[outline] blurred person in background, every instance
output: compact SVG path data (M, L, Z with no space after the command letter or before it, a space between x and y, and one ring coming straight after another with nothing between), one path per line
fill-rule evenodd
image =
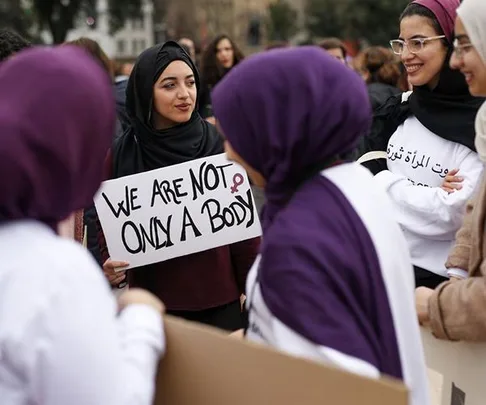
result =
M293 355L324 363L370 378L388 375L403 381L411 393L409 405L428 405L426 369L414 304L412 267L405 239L394 217L393 208L385 192L377 186L368 170L345 158L371 123L371 110L365 85L359 75L315 46L265 52L248 58L227 75L216 87L213 94L215 117L226 140L225 148L228 158L242 164L256 184L264 187L267 203L262 215L263 236L261 252L248 276L246 305L249 312L249 323L246 333L247 339Z
M162 316L163 304L148 292L134 290L121 297L117 303L96 263L80 244L56 236L56 225L72 213L90 204L102 180L104 156L111 143L115 120L115 113L112 84L99 64L84 52L71 46L27 50L0 66L0 259L2 264L0 268L0 404L5 405L41 404L46 405L148 405L152 403L157 366L165 345Z
M226 74L235 66L244 59L244 55L230 38L225 35L220 35L213 40L207 47L202 56L201 62L202 66L201 93L199 108L199 112L203 118L207 119L210 123L215 124L215 120L212 110L211 93L213 89ZM252 184L252 190L258 212L261 212L265 201L263 191L260 187Z
M265 48L265 50L270 50L275 49L286 48L290 47L290 46L289 42L285 41L272 41L274 42L270 42Z
M347 51L345 46L343 42L338 38L327 38L323 40L317 45L321 48L325 50L331 55L346 65L347 63Z
M115 144L106 160L106 171L109 178L118 178L170 166L213 155L223 153L223 139L212 124L201 118L197 110L200 84L199 73L193 61L180 45L172 40L148 49L139 56L129 80L127 91L127 111L131 120L131 126ZM259 249L259 238L244 241L132 269L127 272L115 270L129 264L110 257L102 229L99 238L105 273L112 286L118 287L128 279L128 286L148 289L162 300L170 314L190 320L207 324L230 331L240 329L244 322L239 297L244 294L246 277Z
M115 82L123 81L124 80L128 80L129 77L132 71L134 66L133 62L119 62L115 64L114 72L115 76Z
M126 90L130 74L133 69L133 64L129 63L116 63L114 70L115 94L117 114L123 132L129 128L130 122L129 118L126 112Z
M85 50L100 63L109 76L111 81L114 82L117 114L116 131L115 129L114 139L120 136L123 132L128 124L128 117L125 110L125 97L126 83L127 79L124 84L123 81L118 75L120 81L117 83L115 78L116 76L116 66L104 51L98 42L92 39L85 37L81 37L65 44L77 46ZM132 67L126 68L125 72L131 71Z
M74 40L64 43L67 45L73 45L81 48L87 51L96 61L100 63L109 76L111 81L114 82L114 67L112 62L110 58L106 54L98 42L92 39L85 37L81 37Z
M201 72L202 76L201 81L201 89L199 109L200 115L214 124L214 118L212 110L211 95L212 90L221 79L235 66L244 58L242 51L236 45L232 39L226 35L219 35L210 43L204 51L201 60Z
M413 91L392 97L375 113L371 132L362 139L360 155L375 151L384 151L387 158L370 160L364 164L377 175L373 178L389 195L395 207L396 217L407 239L414 269L416 285L434 288L448 279L446 261L454 242L456 233L462 225L467 203L474 194L483 170L483 165L478 156L474 143L474 120L483 100L471 96L464 75L450 68L450 61L453 51L454 23L460 0L415 0L407 6L400 18L400 38L391 41L392 50L398 54L407 70L410 83L414 86ZM443 189L444 180L455 168L460 168L464 181L461 189L451 194Z
M103 263L99 249L97 234L97 224L96 226L97 215L94 203L82 210L77 212L70 218L60 224L60 233L64 236L72 237L79 242L83 242L101 267ZM86 37L81 37L77 39L64 44L69 45L76 46L85 50L98 62L108 75L110 81L113 83L114 79L114 71L113 64L97 41L91 39ZM117 99L117 117L115 131L115 139L122 134L123 130L121 124L122 120L125 116L125 111L120 111L120 107L118 103L117 90L115 87L115 95Z
M420 323L429 325L436 338L451 340L486 341L486 251L484 243L486 235L486 176L483 175L482 184L473 202L469 204L463 226L457 234L456 242L446 264L451 278L457 280L442 284L435 291L421 286L416 292L416 305ZM466 77L470 92L474 96L486 97L486 3L482 0L464 0L458 10L455 29L455 52L451 60L451 66L461 71ZM476 117L476 131L475 144L482 162L486 165L486 104L483 104ZM453 190L461 180L452 178L449 185Z
M5 29L0 29L0 62L4 61L22 50L31 47L31 43L26 40L15 32Z
M388 98L401 92L397 87L398 81L400 77L400 73L399 62L391 50L383 47L370 47L363 51L355 60L355 66L366 82L373 112L388 100Z
M190 56L193 61L197 66L196 59L196 50L194 41L188 38L180 38L178 42L186 51Z

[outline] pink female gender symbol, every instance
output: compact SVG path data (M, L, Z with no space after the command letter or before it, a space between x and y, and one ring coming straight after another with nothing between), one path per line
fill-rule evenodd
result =
M242 185L244 182L244 177L240 174L238 173L233 176L233 186L229 188L232 194L238 192L238 187Z

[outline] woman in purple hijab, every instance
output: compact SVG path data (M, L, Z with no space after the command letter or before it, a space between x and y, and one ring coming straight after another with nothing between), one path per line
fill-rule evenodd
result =
M151 404L157 364L164 345L161 317L162 303L145 291L131 291L116 302L102 273L88 252L76 242L59 237L55 231L58 223L90 203L101 182L104 157L110 145L115 122L115 108L110 81L100 65L80 49L68 46L54 49L36 49L25 51L0 65L0 286L0 401L2 405L40 404L47 405L147 405Z
M249 317L247 339L267 344L292 354L336 365L349 371L374 378L384 374L403 380L411 390L411 405L428 404L424 359L414 307L412 271L406 243L393 217L392 208L384 192L377 189L369 172L357 164L346 162L344 156L355 148L358 138L370 127L371 111L365 86L358 75L317 48L303 47L260 54L244 61L230 72L213 91L213 106L221 131L226 138L226 155L244 166L255 183L265 188L267 203L262 216L264 231L261 253L248 278L247 289Z

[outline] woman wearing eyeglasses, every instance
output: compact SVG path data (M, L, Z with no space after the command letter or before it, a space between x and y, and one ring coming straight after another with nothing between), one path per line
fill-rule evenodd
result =
M360 154L372 151L386 151L387 158L363 163L376 174L375 179L387 192L395 206L396 217L406 237L414 266L416 285L434 288L449 278L445 264L457 232L462 222L467 201L472 197L483 167L476 153L474 143L474 119L483 100L470 96L464 76L450 68L449 64L453 49L452 43L455 17L460 0L415 0L405 9L400 18L400 38L391 41L392 50L400 56L414 90L392 98L375 113L372 131L363 141ZM454 174L457 167L462 181L460 189L447 191L441 187L450 173Z
M416 304L419 320L423 323L428 324L437 338L451 340L486 341L486 282L486 251L484 243L486 232L486 177L483 177L482 185L474 201L474 208L469 211L462 227L457 236L456 248L451 252L450 259L455 265L468 271L466 280L445 283L434 291L426 288L419 288L416 292ZM479 96L486 96L486 2L482 0L464 0L458 10L455 33L456 37L454 56L451 60L451 66L459 70L465 75L471 94ZM481 160L486 164L486 104L483 104L476 117L476 134L475 143Z

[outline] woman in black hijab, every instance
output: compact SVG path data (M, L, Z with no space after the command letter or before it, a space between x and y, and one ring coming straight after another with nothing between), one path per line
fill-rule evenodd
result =
M178 43L170 41L164 44L152 47L143 52L138 59L128 81L126 107L132 125L116 143L107 160L112 179L174 165L223 152L223 141L214 126L202 119L197 111L200 82L198 71L191 58ZM229 330L236 330L242 327L240 296L244 291L247 273L257 254L260 240L255 239L217 248L130 270L127 274L114 273L114 268L126 266L127 263L111 261L103 235L101 235L101 250L105 263L103 268L111 284L117 286L124 282L127 275L130 287L144 287L164 301L169 313Z
M119 177L181 163L191 160L223 152L223 141L214 126L203 120L197 112L197 96L200 85L198 71L192 60L182 47L175 42L170 41L163 45L159 45L148 49L141 54L133 70L128 83L126 97L126 109L131 121L131 126L116 145L113 152L114 170L114 177ZM162 77L162 73L174 62L181 64L172 71L179 71L185 67L184 92L178 96L174 91L178 85L177 80L165 80L169 75ZM167 97L172 104L166 111L157 111L157 93L162 97L167 93Z
M465 213L467 201L472 198L483 169L483 165L476 153L474 143L474 123L477 112L483 101L470 95L463 75L451 69L449 65L453 51L453 27L459 0L415 0L407 6L400 19L400 38L390 42L394 52L399 55L407 71L413 91L392 97L375 112L371 132L363 138L360 153L365 160L367 152L384 151L387 158L367 161L365 165L375 174L375 181L386 190L395 208L397 220L401 226L408 243L414 267L416 285L434 288L449 278L445 264L450 250ZM459 169L463 178L462 189L449 193L441 188L445 179L453 169Z

